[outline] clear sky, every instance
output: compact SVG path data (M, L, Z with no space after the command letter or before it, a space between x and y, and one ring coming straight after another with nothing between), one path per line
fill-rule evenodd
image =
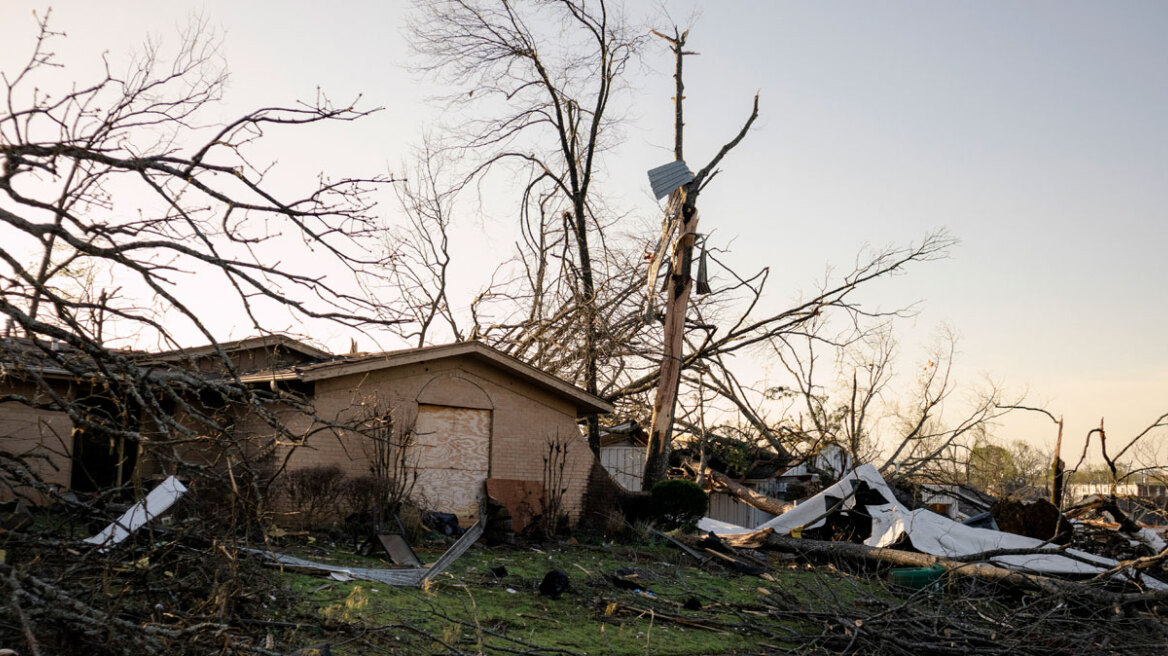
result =
M742 269L772 266L771 293L775 306L812 288L830 264L845 269L861 247L903 243L944 227L962 241L947 261L926 265L873 290L864 299L885 308L923 300L923 312L901 337L908 351L941 323L958 332L963 377L987 376L1028 393L1028 402L1066 416L1070 448L1104 415L1115 439L1131 434L1168 409L1168 258L1168 5L1161 2L700 2L689 42L702 54L687 63L687 155L700 166L745 118L753 92L762 92L759 126L723 166L724 172L703 195L703 225L731 244ZM194 11L225 32L223 52L232 73L224 117L247 108L314 97L318 86L341 103L362 93L367 105L387 108L369 120L302 141L276 136L273 154L294 171L369 174L397 170L435 118L428 90L406 69L405 2L71 1L55 3L53 25L70 36L56 48L64 62L93 63L103 50L122 58L151 34L168 40ZM630 211L649 218L657 214L643 172L670 159L670 62L665 50L650 50L626 101L630 116L624 143L608 161L608 185ZM7 71L28 52L35 28L30 11L45 12L44 1L0 1L0 67ZM1035 418L1008 421L997 434L1051 444L1054 428ZM483 220L467 218L457 224L464 244L485 242L506 251L510 238L485 235ZM669 13L684 23L694 12L694 2L667 2ZM467 255L462 284L477 285L474 255Z

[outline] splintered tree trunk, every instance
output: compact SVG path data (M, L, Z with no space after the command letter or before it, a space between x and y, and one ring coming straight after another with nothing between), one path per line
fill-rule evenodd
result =
M674 248L665 315L662 359L646 454L643 489L647 490L664 478L666 472L683 358L682 350L686 315L693 281L691 271L698 219L696 204L698 194L723 157L741 141L758 115L758 99L756 95L750 116L735 138L723 146L713 160L699 171L687 185L674 191L670 198L670 212L679 207L680 219ZM684 56L697 53L684 50L688 30L680 33L675 29L672 37L653 31L655 35L668 41L675 56L675 159L683 162L683 113L684 85L682 76Z
M671 201L680 201L682 217L675 249L668 289L668 300L665 311L664 341L659 383L656 393L646 456L643 489L648 490L664 478L667 466L677 394L680 382L685 317L693 282L691 271L698 216L696 207L683 201L684 194L680 190L672 192L680 197Z
M686 462L687 467L696 471L712 482L713 486L733 496L744 503L758 509L776 516L781 515L795 507L795 504L779 500L760 493L739 483L723 473L710 469L702 464L691 461Z

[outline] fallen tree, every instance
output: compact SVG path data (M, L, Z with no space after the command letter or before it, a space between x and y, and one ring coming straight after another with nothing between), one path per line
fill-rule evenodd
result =
M843 559L861 563L907 567L944 567L949 575L973 578L1004 585L1042 592L1078 602L1087 601L1109 606L1120 607L1131 606L1168 607L1168 588L1136 592L1116 592L1094 585L999 567L986 561L996 556L1034 554L1057 554L1066 556L1065 550L1057 547L1038 549L989 551L956 558L949 558L885 547L874 547L856 543L802 539L776 534L771 528L755 532L721 537L729 546L747 548L767 548L812 559Z
M746 504L773 515L780 515L794 508L795 504L770 497L741 484L724 474L692 460L687 460L683 463L687 468L697 473L705 480L710 482L711 487L728 493Z

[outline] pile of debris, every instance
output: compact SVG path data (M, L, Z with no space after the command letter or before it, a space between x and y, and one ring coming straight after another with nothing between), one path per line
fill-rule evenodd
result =
M1150 529L1118 521L1118 531L1147 549L1143 558L1121 559L1070 547L1070 524L1056 511L1053 519L1041 504L997 503L996 515L1006 527L1020 526L1027 532L1041 531L1045 539L958 522L926 508L911 509L902 504L875 468L866 464L855 469L838 482L753 530L706 518L697 527L731 547L775 549L812 558L823 557L902 567L939 568L950 576L965 576L1109 605L1158 604L1168 599L1168 583L1155 575L1163 573L1161 562L1166 552L1163 540Z

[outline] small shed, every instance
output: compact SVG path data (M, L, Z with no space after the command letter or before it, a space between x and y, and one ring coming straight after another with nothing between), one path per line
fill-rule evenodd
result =
M293 385L311 398L316 416L303 444L276 458L292 469L333 464L352 477L368 474L371 466L368 439L358 432L338 428L320 431L322 419L353 425L382 414L400 430L412 433L407 459L417 476L412 496L430 510L456 514L462 523L475 521L487 478L543 484L551 480L563 491L562 510L571 515L579 513L593 459L577 419L590 413L609 414L613 406L596 396L480 342L461 343L372 354L360 354L258 372L243 377L244 382ZM262 425L240 426L236 430L263 430Z

